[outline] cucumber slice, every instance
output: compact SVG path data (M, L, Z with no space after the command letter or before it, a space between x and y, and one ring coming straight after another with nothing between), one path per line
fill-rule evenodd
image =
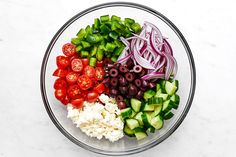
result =
M138 112L134 118L137 119L140 125L144 125L142 119L142 114L144 113L140 112L139 113Z
M163 104L162 112L163 110L163 112L167 112L172 109L173 106L170 104L172 104L170 100L166 100Z
M157 91L155 95L155 97L158 97L161 93L162 95L162 89L161 89L157 90Z
M154 110L154 112L152 112L152 117L154 117L158 115L159 115L162 110L162 105L158 106L156 106Z
M161 85L157 83L156 86L156 90L157 92L160 88L161 90Z
M145 100L146 100L154 96L155 95L155 91L154 91L150 89L144 92L144 96L143 96Z
M151 124L154 128L159 130L160 129L162 128L164 123L162 117L159 115L151 119Z
M132 130L135 128L139 127L139 123L138 120L134 119L126 119L126 123L128 127Z
M164 99L160 97L156 98L158 97L153 97L148 99L148 104L150 105L157 106L162 105L163 100Z
M145 126L148 128L152 126L151 123L151 117L148 113L144 113L141 115L142 119L142 120Z
M150 127L146 130L149 131L151 133L155 133L155 128L154 127Z
M173 79L172 84L177 87L177 91L179 86L179 81L178 80L174 80Z
M129 118L131 118L135 117L136 113L133 109L132 112L132 113Z
M179 95L175 94L171 96L170 99L170 101L171 99L174 103L179 104L180 100L180 99Z
M166 120L167 120L173 117L175 115L170 111L166 113L165 113L163 118Z
M169 95L168 94L164 94L162 93L160 94L159 94L158 98L162 98L164 101L167 100Z
M176 92L177 88L177 87L170 82L168 81L166 81L165 85L165 89L168 95L172 95Z
M139 112L141 107L141 103L143 103L137 99L133 98L131 100L131 105L132 109L136 112Z
M145 111L154 111L154 105L150 105L147 103L145 103L142 110Z
M129 108L122 109L121 111L121 115L123 119L129 118L132 114L132 110L129 106Z
M160 82L159 82L161 86L161 87L164 91L165 89L166 80L160 80Z
M125 125L123 130L126 135L132 137L134 136L134 131L130 129L127 125Z
M139 140L143 139L147 137L147 134L143 128L137 127L139 128L135 128L134 131L136 133L134 133L137 139L138 140Z

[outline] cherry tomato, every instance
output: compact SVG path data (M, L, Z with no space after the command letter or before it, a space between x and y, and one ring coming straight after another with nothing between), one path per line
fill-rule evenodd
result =
M95 70L95 76L96 80L99 80L100 81L104 79L105 73L104 68L100 67L97 67Z
M67 87L67 83L63 78L59 78L55 80L54 85L54 89L66 89Z
M60 68L59 68L55 70L53 74L53 76L61 77L65 77L67 75L68 71Z
M76 58L72 60L71 63L71 67L73 71L77 72L81 72L83 69L83 65L81 59Z
M75 72L70 72L66 75L66 79L69 84L73 84L77 82L79 75Z
M70 61L71 61L76 58L79 58L79 56L76 52L73 56L69 57Z
M108 95L110 94L110 89L106 87L104 93Z
M77 82L79 86L82 90L86 90L92 87L92 82L90 78L86 75L83 75L79 76L79 77Z
M85 66L89 65L89 59L88 58L85 58L81 59L84 67L87 67Z
M78 85L73 85L69 86L69 87L67 91L68 96L73 99L80 98L81 96L81 91Z
M69 57L74 55L76 52L76 48L73 44L69 43L67 43L63 45L62 50L65 55Z
M67 105L70 101L69 97L68 96L64 96L66 97L62 100L60 101L65 105Z
M96 67L103 67L104 66L104 62L102 61L97 61L96 63Z
M99 95L98 94L96 91L92 91L88 93L87 96L87 101L90 102L95 102L97 99Z
M59 100L61 100L61 101L65 98L66 94L66 90L64 89L59 89L55 90L55 94L54 92L56 98Z
M94 90L100 94L104 92L105 90L105 85L102 83L98 84L97 86L95 86Z
M67 67L68 65L69 67L70 62L69 58L68 58L64 56L57 56L56 59L56 63L58 67L58 68L62 68L63 69Z
M95 71L94 67L93 67L89 65L85 67L84 70L84 74L91 78L93 78L95 75Z
M72 100L71 99L71 103L74 107L78 108L81 108L83 106L84 98L80 98Z

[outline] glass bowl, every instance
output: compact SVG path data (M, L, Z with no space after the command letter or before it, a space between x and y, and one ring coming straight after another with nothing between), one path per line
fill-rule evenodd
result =
M193 57L190 49L184 37L175 25L167 18L158 12L148 7L142 5L131 3L117 2L115 3L108 3L95 6L85 10L79 13L70 19L60 28L51 41L44 56L41 69L41 91L44 104L49 116L55 125L61 132L64 135L70 140L81 147L96 153L108 155L124 155L137 153L151 148L160 143L172 134L178 127L184 119L190 108L194 96L196 77ZM175 114L173 118L165 122L164 126L161 130L149 135L146 139L138 141L135 138L125 137L116 142L112 143L107 140L98 140L95 138L90 138L80 131L80 129L75 127L71 120L67 118L67 110L54 96L54 92L53 85L56 78L52 76L52 74L56 68L56 56L63 54L61 48L64 43L70 42L71 38L75 36L79 29L93 23L94 19L106 14L113 15L117 15L123 18L127 17L132 18L141 24L145 21L151 22L159 28L164 36L168 38L168 40L172 47L176 59L178 63L179 69L176 79L178 79L180 83L178 94L180 95L181 101L178 110L173 111Z

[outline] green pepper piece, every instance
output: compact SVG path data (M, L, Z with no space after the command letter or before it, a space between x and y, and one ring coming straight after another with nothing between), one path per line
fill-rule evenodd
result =
M91 46L90 43L89 43L85 41L81 41L81 43L83 47L83 48L87 48Z
M131 29L136 33L140 32L141 31L141 27L140 24L136 23L135 23L131 25Z
M123 46L117 47L115 48L114 53L115 56L119 56L125 47L126 46L121 45Z
M92 50L90 52L90 56L95 56L97 52L97 46L93 46Z
M112 56L111 52L105 51L105 55L107 58L111 58L111 54Z
M97 60L102 61L104 55L103 50L104 49L98 48L97 51L96 56Z
M114 44L118 47L125 45L124 44L118 40L114 40Z
M89 56L89 52L84 50L82 51L81 52L81 57L85 58Z
M112 43L107 43L105 47L107 51L112 52L116 47L116 45Z
M95 29L95 27L93 23L92 25L92 29L91 27L92 31L92 34L96 34L99 33L99 30Z
M97 59L94 57L90 57L89 64L91 66L95 66L96 64Z
M94 21L94 28L97 30L99 30L100 24L100 20L97 18L95 18Z
M103 23L109 21L109 15L102 15L104 16L100 16L100 20L102 24Z
M118 57L116 56L112 56L111 59L114 63L117 61Z
M100 30L102 34L108 34L110 32L110 28L104 24L103 23L100 27Z
M82 50L83 47L80 45L79 44L76 48L76 51L77 53Z
M113 31L109 33L109 36L114 39L118 39L118 33L117 33Z
M112 15L111 20L112 21L120 21L121 19L121 18L115 15Z
M72 38L71 41L71 43L75 45L79 45L81 43L81 39L79 38Z
M88 36L87 34L86 41L92 44L94 44L101 41L102 39L102 37L96 34L89 34Z
M75 35L79 37L78 38L82 39L86 34L86 32L84 28L79 29L81 30Z
M86 33L85 37L90 34L92 34L92 30L89 24L85 29Z
M129 27L131 27L131 25L135 23L135 20L134 20L130 18L125 18L124 20L124 24Z

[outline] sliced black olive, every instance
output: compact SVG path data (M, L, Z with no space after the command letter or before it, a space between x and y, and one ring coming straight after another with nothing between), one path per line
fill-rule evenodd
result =
M122 87L123 86L127 85L127 80L122 76L120 76L119 79L119 83Z
M111 77L117 77L118 75L118 70L114 68L110 69L109 73Z
M121 73L125 73L128 72L128 68L123 65L122 64L119 68L119 70Z
M121 102L117 102L119 103L117 104L119 109L123 109L126 108L126 105L124 101L119 101Z
M148 82L144 80L142 82L142 87L146 88L147 86L148 88Z
M140 73L142 71L142 67L140 65L136 65L133 67L133 71L136 73Z
M120 86L119 89L120 93L124 95L128 92L128 87L126 86Z
M116 63L115 65L114 63L114 68L118 69L119 68L121 64L120 63Z
M138 91L137 95L136 96L137 99L142 99L143 97L144 92L142 91Z
M126 63L128 69L132 69L134 65L133 60L132 59L128 59Z
M118 84L118 78L114 78L116 77L112 78L111 78L110 82L111 86L116 87Z
M140 74L140 77L144 76L146 73L147 72L143 69Z
M111 95L115 96L118 95L118 91L115 89L111 89L110 91Z
M141 87L142 83L140 79L135 79L135 81L134 82L137 87Z
M132 84L130 84L129 89L129 94L132 96L136 95L138 91L136 86Z
M116 98L116 100L117 102L124 101L123 97L120 95L119 94Z
M125 74L125 77L127 81L132 82L134 79L134 75L131 73L129 72Z
M102 83L107 87L109 87L110 83L110 78L108 77L104 79Z

